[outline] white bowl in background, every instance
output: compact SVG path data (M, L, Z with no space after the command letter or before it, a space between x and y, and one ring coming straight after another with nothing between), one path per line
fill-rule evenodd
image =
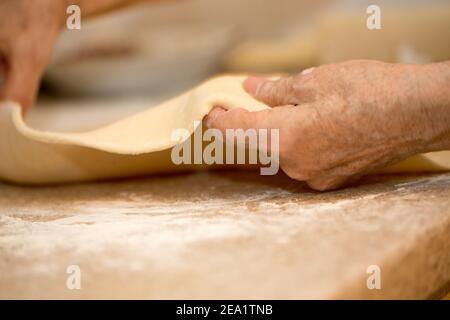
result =
M145 22L144 15L119 15L104 19L100 19L84 24L81 30L66 31L61 35L45 74L44 80L46 84L60 92L81 95L145 94L188 87L215 73L223 56L233 43L232 27L207 23L188 23L153 26Z

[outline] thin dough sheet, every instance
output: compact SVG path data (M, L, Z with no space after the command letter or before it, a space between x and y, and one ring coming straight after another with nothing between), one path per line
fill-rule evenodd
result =
M194 121L201 121L215 105L229 109L240 107L253 112L270 108L253 98L243 90L242 83L245 77L239 76L224 76L210 80L183 94L147 110L94 130L74 133L62 133L37 130L30 127L24 122L19 104L11 102L0 103L0 179L21 184L41 184L74 182L182 171L189 170L206 169L207 165L174 165L170 159L171 148L178 143L170 138L174 129L183 128L194 132ZM391 172L445 171L450 169L450 151L443 151L413 157L388 168L382 171Z

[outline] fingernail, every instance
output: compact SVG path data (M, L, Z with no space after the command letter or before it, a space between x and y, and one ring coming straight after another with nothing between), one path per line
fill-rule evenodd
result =
M249 77L245 80L244 85L244 89L249 93L253 95L257 94L258 90L262 83L266 81L266 79L259 77Z
M316 68L312 67L307 69L306 69L301 72L302 75L305 75L310 73Z
M221 107L214 107L205 118L204 123L205 121L205 126L208 128L212 128L214 122L218 116L226 112L226 109L225 109Z

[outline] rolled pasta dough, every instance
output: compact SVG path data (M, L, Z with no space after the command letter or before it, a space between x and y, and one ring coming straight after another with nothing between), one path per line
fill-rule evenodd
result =
M64 133L41 131L31 128L23 121L20 106L13 102L0 103L0 179L23 184L41 184L86 181L118 177L122 177L187 170L204 169L207 165L174 165L170 159L171 148L178 143L171 140L173 129L184 128L193 133L195 120L200 121L215 106L221 106L229 109L237 107L245 108L250 111L257 111L267 109L266 105L254 99L242 89L243 76L224 76L210 80L191 90L162 104L95 130L75 133ZM382 171L390 172L441 171L450 170L450 150L415 156Z

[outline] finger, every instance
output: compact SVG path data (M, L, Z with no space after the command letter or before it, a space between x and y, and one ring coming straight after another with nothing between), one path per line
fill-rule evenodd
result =
M238 146L246 148L255 148L250 141L258 142L258 148L262 148L262 150L274 150L278 153L281 136L281 123L287 118L284 114L293 106L287 106L283 108L270 109L256 112L250 112L246 110L238 108L229 110L225 110L220 108L213 109L206 118L205 122L207 128L220 130L223 139ZM258 139L267 139L265 143ZM261 146L259 143L265 144Z
M204 119L205 126L208 128L214 128L214 124L216 123L216 117L217 117L226 112L227 110L221 107L214 107L208 114Z
M259 77L248 77L243 84L246 91L258 100L272 107L279 106L299 104L299 101L297 97L296 86L295 84L297 80L296 77L291 76L287 77L284 77L277 80L270 80Z
M40 73L30 61L17 59L8 63L5 69L3 83L0 90L0 100L9 100L17 102L22 106L24 114L30 109L34 102L39 85L40 77Z
M225 133L226 129L262 129L279 128L280 120L284 118L282 116L285 112L284 108L271 109L253 112L250 112L241 108L236 108L228 110L215 107L208 115L205 119L206 126L209 128L213 128L218 129ZM292 106L284 106L288 108Z

